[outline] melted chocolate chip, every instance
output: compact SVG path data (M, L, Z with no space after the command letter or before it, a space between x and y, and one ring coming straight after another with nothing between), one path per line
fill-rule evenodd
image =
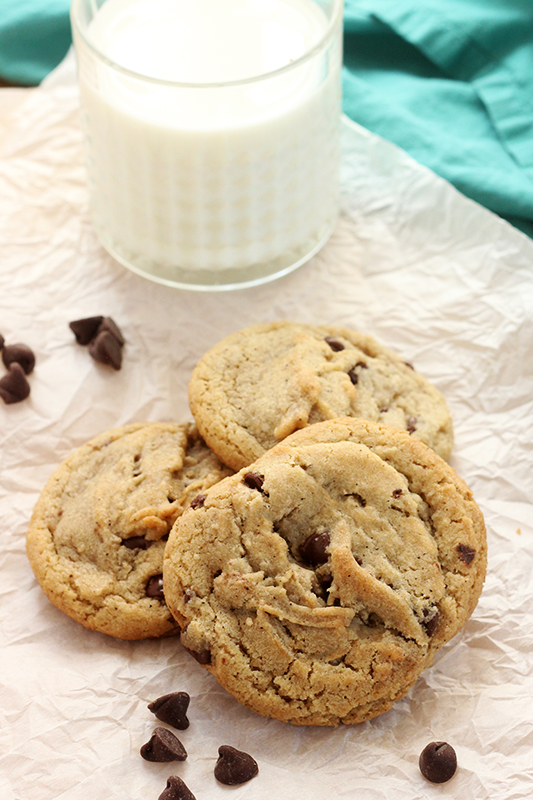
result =
M202 649L198 651L190 649L184 645L184 649L201 665L208 665L211 661L211 655L210 651L206 648Z
M120 370L122 363L122 347L115 337L108 330L101 330L89 345L89 353L95 361L111 366L114 370Z
M422 774L426 779L433 783L443 783L451 779L455 773L457 768L457 761L456 754L452 746L445 742L432 742L425 747L420 756L419 761L419 767Z
M341 351L345 349L344 345L339 341L333 337L328 336L324 338L326 342L334 352Z
M193 499L190 504L191 508L193 509L197 509L203 507L204 504L206 499L206 495L202 493L193 498Z
M356 385L358 382L358 375L355 371L355 369L351 369L348 373L348 375L352 383L352 384Z
M400 488L393 490L392 495L395 498L399 498L402 494L402 489Z
M458 544L456 548L459 557L465 564L470 565L475 557L476 551L475 549L463 544Z
M407 420L407 427L406 429L409 434L412 434L416 429L417 422L417 418L413 416L409 416Z
M17 343L12 345L6 345L2 351L2 359L5 366L9 368L12 363L19 363L25 374L28 375L33 371L35 364L35 356L32 350L26 345L21 343Z
M328 559L328 554L327 550L330 544L330 536L329 532L325 531L324 532L311 534L299 548L300 555L303 561L313 566L317 566L326 563Z
M181 778L177 776L172 776L168 778L166 787L157 800L196 800L195 796L192 793Z
M159 599L164 599L163 584L162 574L151 576L146 586L146 596Z
M190 724L186 714L190 700L189 693L181 691L163 695L148 705L148 709L155 714L156 718L166 723L179 730L184 730L188 728Z
M262 488L264 483L264 476L258 473L249 471L251 472L246 472L243 478L243 482L250 488L262 492Z
M78 343L82 345L88 345L90 342L96 335L100 326L104 319L104 316L92 316L94 317L85 318L73 321L69 323L69 327L73 332Z
M432 637L437 629L440 617L438 610L434 609L425 609L424 614L424 620L422 621L422 625L428 637Z
M172 732L165 728L158 727L155 728L150 740L141 747L140 753L143 758L148 761L165 763L173 761L184 761L187 757L187 753L183 745L180 741Z
M218 751L219 755L214 770L215 778L221 783L225 785L232 786L239 785L250 780L258 774L258 767L257 763L253 757L246 753L229 746L224 745L219 747Z
M28 397L30 393L30 386L27 380L23 369L19 363L15 362L10 365L8 372L0 379L0 396L6 404L11 404L22 401Z
M122 540L122 544L129 549L139 549L146 550L153 544L153 540L148 540L142 536L135 536Z

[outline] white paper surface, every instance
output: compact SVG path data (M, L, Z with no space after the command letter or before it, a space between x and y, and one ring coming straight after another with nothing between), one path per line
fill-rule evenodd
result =
M354 800L456 798L462 800L513 800L533 797L533 445L533 242L465 197L393 146L347 122L344 129L343 215L328 245L311 262L289 276L262 287L230 293L187 293L150 283L117 265L97 244L88 217L72 56L17 109L0 90L0 329L8 342L25 341L38 356L29 399L12 407L0 403L0 715L0 797L4 800L157 800L171 774L181 775L198 800L247 798L251 800L347 798ZM37 585L25 556L24 537L32 508L48 476L69 452L104 429L138 420L188 420L187 383L193 366L206 349L230 332L256 322L279 319L345 325L371 334L400 353L444 392L455 419L456 441L452 464L472 488L487 521L490 565L481 602L463 632L444 648L407 697L383 716L362 725L336 729L296 727L264 719L241 707L173 640L126 643L86 630L52 607ZM189 691L191 728L179 735L190 755L184 764L150 764L138 752L157 723L146 704L165 692ZM120 373L96 364L75 341L67 322L96 314L112 315L128 339ZM221 743L248 750L259 761L259 777L233 790L216 784L213 768ZM418 771L418 754L429 741L448 740L457 750L459 769L452 781L439 787L426 782Z

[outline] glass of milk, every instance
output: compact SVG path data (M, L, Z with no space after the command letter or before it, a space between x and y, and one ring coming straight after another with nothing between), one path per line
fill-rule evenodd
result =
M342 0L72 0L71 17L77 59L92 221L100 242L114 258L137 273L166 285L200 290L227 289L258 284L292 271L310 258L325 244L337 220L339 183L340 74L342 59Z

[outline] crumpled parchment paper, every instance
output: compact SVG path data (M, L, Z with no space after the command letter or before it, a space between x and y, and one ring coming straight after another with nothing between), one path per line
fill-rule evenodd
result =
M321 800L326 797L355 800L455 798L464 800L514 800L533 797L533 284L533 242L468 199L395 147L345 120L343 134L343 214L329 243L310 263L285 278L258 288L225 293L187 293L148 282L115 263L97 244L88 217L73 55L41 86L15 105L10 90L0 90L0 330L8 341L29 343L38 356L28 401L0 407L0 636L0 797L4 800L157 800L171 774L181 775L198 799ZM48 476L69 452L102 430L137 420L188 420L187 383L193 366L206 349L228 333L258 321L286 318L311 323L339 323L369 333L400 353L445 393L455 420L456 441L452 464L473 489L487 521L490 566L481 602L463 632L446 646L409 694L388 713L363 725L333 729L296 727L264 719L241 707L184 652L176 639L127 643L88 631L52 607L37 585L25 556L24 537L32 508ZM190 728L179 736L190 754L183 764L154 764L143 761L138 752L157 722L145 706L160 695L177 689L191 693ZM68 329L69 320L97 314L112 315L127 338L121 372L95 364ZM259 761L259 777L230 790L215 783L213 768L221 743L249 751ZM449 741L457 750L459 769L452 781L439 787L426 782L417 769L420 750L432 739Z

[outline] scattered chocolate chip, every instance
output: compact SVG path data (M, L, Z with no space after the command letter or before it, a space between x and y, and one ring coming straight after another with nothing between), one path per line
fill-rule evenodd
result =
M94 316L73 321L68 324L74 334L78 343L82 345L88 345L96 335L100 326L104 320L104 316Z
M151 576L146 586L146 595L153 598L164 599L163 584L162 574Z
M184 592L184 601L186 605L189 602L197 596L195 591L191 589L186 589Z
M264 483L264 477L258 473L254 472L246 472L243 478L244 483L250 488L262 492L262 488Z
M258 774L258 767L257 763L253 757L246 753L238 750L230 746L223 745L218 749L219 755L214 770L215 777L221 784L232 786L239 785L248 781Z
M330 536L329 532L325 531L324 532L311 534L299 548L299 552L303 560L313 566L317 566L326 563L328 559L328 554L327 550L330 543Z
M339 341L333 337L328 336L324 338L326 342L334 352L341 351L345 349L344 345Z
M190 504L191 508L196 509L203 507L204 504L206 499L206 495L204 494L200 494L193 498L193 499Z
M416 429L417 422L417 418L413 416L409 416L407 420L407 427L406 429L409 434L412 434Z
M438 610L434 609L425 609L424 614L424 620L422 621L422 625L428 637L432 637L437 629L440 617Z
M187 757L187 753L184 747L180 741L172 732L165 728L161 727L155 728L150 740L141 747L140 752L141 756L147 761L158 762L184 761Z
M4 346L5 340L3 335L1 333L0 335L0 349L1 351Z
M419 761L419 767L422 774L426 779L433 783L443 783L451 779L455 773L457 768L457 761L456 754L452 746L445 742L432 742L425 747L420 756Z
M120 370L122 363L122 347L115 337L108 330L103 330L89 343L89 353L95 361L111 366L116 370Z
M119 327L111 317L104 317L101 323L98 328L97 333L104 331L109 332L117 341L122 347L126 343L123 335Z
M395 498L399 498L402 494L402 489L400 488L393 490L392 495Z
M28 375L33 371L35 364L35 356L32 350L27 345L19 343L4 346L2 353L2 359L5 366L9 368L12 363L19 363L25 374Z
M0 396L6 404L11 404L22 401L28 397L30 393L30 386L27 380L23 369L18 362L13 362L10 366L8 371L0 380Z
M196 800L195 796L192 793L181 778L177 776L172 776L168 778L166 787L157 800Z
M163 695L148 705L148 709L155 714L156 718L166 723L179 730L184 730L188 728L190 724L186 714L190 701L190 697L187 692L181 691Z
M199 650L200 651L193 650L183 645L185 650L201 665L208 665L211 661L211 655L210 651L206 648Z
M470 565L475 558L476 550L466 545L462 544L457 544L456 550L460 558L465 564Z
M148 540L142 536L135 536L122 540L122 544L129 549L139 549L146 550L153 544L153 540Z
M384 407L380 409L380 413L387 413L389 411L389 407Z

